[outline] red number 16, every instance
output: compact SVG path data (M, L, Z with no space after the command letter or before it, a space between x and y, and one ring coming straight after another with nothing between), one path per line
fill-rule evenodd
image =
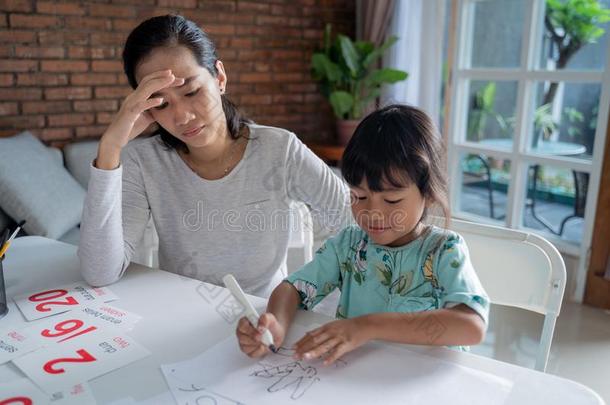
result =
M67 320L59 323L54 326L56 333L49 329L42 330L41 335L45 337L53 338L62 336L70 333L76 331L84 325L83 321L76 319L71 320ZM70 336L63 338L57 342L62 342L86 333L91 332L97 329L94 325L90 327L85 329Z

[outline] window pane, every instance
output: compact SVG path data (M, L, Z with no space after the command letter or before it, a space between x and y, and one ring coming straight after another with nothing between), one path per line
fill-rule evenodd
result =
M517 90L517 82L503 82L471 81L468 100L469 106L466 132L466 140L473 142L481 142L489 146L500 149L510 149L513 132L511 121L515 114Z
M485 68L489 67L496 68L519 67L520 59L522 44L522 37L525 8L525 0L486 0L473 2L473 22L470 65L474 67Z
M556 83L544 82L537 85L536 96L536 109L533 116L532 129L529 145L532 152L548 155L579 157L590 160L592 156L599 106L601 88L600 84L582 83Z
M573 170L541 165L533 165L529 167L527 195L524 208L523 225L555 236L559 236L567 241L579 243L582 236L583 220L590 174Z
M462 189L459 201L461 211L499 220L504 220L506 212L506 206L508 185L510 181L510 161L486 156L479 154L467 154L462 157L461 161L462 183Z
M599 22L610 5L610 0L599 0L595 2L580 2L578 7L571 6L568 13L563 12L565 5L573 2L560 1L557 7L546 1L545 18L539 66L542 69L554 70L559 69L603 70L605 62L608 39L608 29L610 29L610 22Z

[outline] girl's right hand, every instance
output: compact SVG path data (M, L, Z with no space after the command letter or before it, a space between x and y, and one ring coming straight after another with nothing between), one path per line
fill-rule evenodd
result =
M164 70L151 73L143 78L136 89L125 98L118 112L100 140L100 146L98 153L97 166L107 166L109 161L112 166L117 166L122 148L130 141L142 133L147 127L151 125L154 121L148 110L161 105L164 101L161 97L150 98L152 94L166 88L179 86L184 84L184 78L178 78L169 70Z
M249 322L247 318L243 317L239 320L236 332L241 351L252 358L257 358L266 354L270 351L268 347L264 345L261 341L264 330L267 329L272 333L275 347L279 348L283 342L285 335L284 327L280 324L274 315L270 313L265 313L260 316L258 324L256 328Z

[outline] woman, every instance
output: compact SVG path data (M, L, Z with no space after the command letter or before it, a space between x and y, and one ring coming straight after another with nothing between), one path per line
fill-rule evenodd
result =
M97 158L94 162L83 214L79 252L83 277L92 285L105 285L116 281L123 275L151 215L159 237L159 264L162 269L219 285L224 274L232 272L246 292L266 297L286 275L286 257L289 237L288 220L291 201L303 201L321 216L328 226L337 229L347 221L349 209L348 189L339 178L288 130L252 124L225 96L228 78L222 62L217 59L214 44L196 24L180 16L166 15L145 20L128 36L123 53L124 68L130 84L135 89L125 100L116 116L100 140ZM130 143L155 121L159 127L156 136Z

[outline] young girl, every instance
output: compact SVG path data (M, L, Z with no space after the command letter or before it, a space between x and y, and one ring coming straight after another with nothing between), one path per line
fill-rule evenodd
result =
M446 183L440 164L442 157L441 138L430 119L421 111L410 106L391 105L371 114L362 121L344 152L342 172L351 189L352 209L357 225L348 227L326 242L317 252L314 260L284 280L271 294L266 313L262 315L256 329L244 317L238 324L237 333L241 350L252 358L263 355L269 350L261 342L261 331L271 330L276 346L281 345L297 308L311 309L337 287L341 294L336 316L340 319L308 332L294 347L296 359L325 358L325 364L330 364L346 353L373 339L402 343L456 346L478 344L484 337L490 303L471 264L465 242L458 234L438 227L424 224L427 210L435 205L442 207L447 218Z

